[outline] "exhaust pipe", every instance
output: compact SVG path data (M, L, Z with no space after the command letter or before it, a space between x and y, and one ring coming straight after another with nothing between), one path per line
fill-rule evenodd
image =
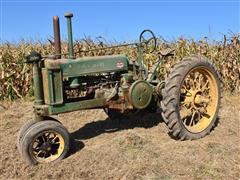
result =
M60 31L59 22L59 18L58 16L54 16L53 18L53 22L54 38L54 51L56 55L57 53L56 58L56 59L60 59L61 57L61 46Z

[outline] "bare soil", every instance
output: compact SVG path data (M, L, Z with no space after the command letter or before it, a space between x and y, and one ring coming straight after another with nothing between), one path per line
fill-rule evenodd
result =
M93 110L74 112L56 116L67 128L71 134L72 139L70 155L65 159L59 162L55 162L33 166L27 166L22 160L17 150L16 143L17 134L24 122L33 116L32 107L32 102L27 101L5 102L0 102L6 109L0 105L0 130L1 134L0 139L0 179L240 179L240 96L226 96L223 99L220 115L220 123L211 134L201 139L193 141L177 141L169 137L167 133L167 129L161 118L160 114L141 113L137 115L132 115L124 120L112 120L108 119L103 110Z

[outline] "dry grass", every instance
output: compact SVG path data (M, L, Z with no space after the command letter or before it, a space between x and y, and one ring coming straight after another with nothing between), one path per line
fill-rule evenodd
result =
M166 42L162 40L159 40L157 51L168 47L176 49L175 56L165 62L163 62L159 71L159 75L163 80L165 74L169 72L171 66L184 57L193 54L200 54L206 56L213 61L221 73L224 87L225 90L234 93L240 93L240 35L235 35L228 38L225 37L223 41L209 43L207 38L199 41L180 39L174 42ZM43 43L39 42L35 43L29 43L24 41L18 44L5 43L0 46L0 100L7 99L11 100L28 96L31 96L33 92L31 86L32 82L31 77L31 70L30 66L25 64L25 56L29 54L33 50L40 52L43 56L52 53L53 49L51 45L47 43ZM86 56L90 56L125 53L131 58L136 58L137 54L134 48L128 47L123 47L125 48L112 49L97 51L98 52L81 53L77 55L79 57ZM80 41L75 41L75 52L79 51L79 50L105 46L110 45L95 42L90 39L85 39ZM155 54L145 54L146 61L149 66L151 66L158 56ZM67 48L66 43L62 42L63 52L66 52Z
M27 119L32 118L32 102L21 101L7 102L3 104L7 109L0 110L0 130L1 134L0 139L1 144L0 155L0 179L131 179L219 179L240 179L240 131L239 127L240 119L240 104L238 96L225 96L223 100L223 106L220 112L220 123L211 134L199 140L191 141L177 141L170 138L167 134L166 125L162 123L160 114L143 114L135 115L121 121L116 120L112 121L108 119L102 110L95 110L74 112L60 115L57 117L67 128L70 132L73 139L71 146L72 148L70 156L60 162L56 162L34 166L28 166L23 163L17 151L16 142L17 133L19 129Z

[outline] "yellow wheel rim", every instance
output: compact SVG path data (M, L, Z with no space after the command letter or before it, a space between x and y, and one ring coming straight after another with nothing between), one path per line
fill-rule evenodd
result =
M55 160L59 158L63 152L64 150L64 140L62 136L58 133L57 132L52 130L47 130L49 131L45 131L38 135L33 141L31 147L31 153L34 159L39 162L44 163L50 162Z
M215 117L217 109L219 96L218 87L216 80L212 73L205 67L198 67L191 70L185 77L181 85L180 100L180 114L181 120L184 125L187 129L189 131L193 133L197 133L201 132L207 128L211 123Z

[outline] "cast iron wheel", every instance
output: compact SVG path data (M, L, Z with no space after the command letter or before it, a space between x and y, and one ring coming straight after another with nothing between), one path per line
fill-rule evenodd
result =
M219 109L221 95L220 94L220 76L215 66L210 61L203 57L199 56L191 56L176 64L167 78L165 87L163 90L163 99L161 103L162 110L162 114L163 118L169 129L169 133L173 138L178 139L185 140L190 139L192 140L201 138L205 136L210 133L218 123L218 119L217 117Z
M17 146L19 153L21 148L20 147L20 145L22 143L20 143L24 134L32 125L40 121L37 120L35 119L31 119L29 120L20 128L17 138ZM45 120L52 120L60 123L57 119L50 117L47 116L42 118Z
M66 129L63 125L58 122L50 120L43 120L45 121L40 121L34 124L29 128L26 131L23 136L19 146L20 150L20 154L21 154L25 162L29 164L46 163L54 161L63 159L67 154L69 149L69 144L70 140L68 131Z

